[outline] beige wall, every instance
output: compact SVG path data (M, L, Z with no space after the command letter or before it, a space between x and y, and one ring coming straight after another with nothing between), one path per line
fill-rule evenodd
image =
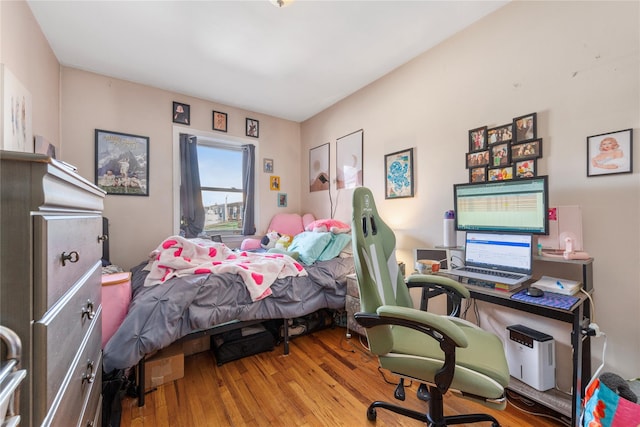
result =
M244 137L244 117L260 119L257 162L260 169L264 157L275 159L275 174L282 176L283 191L289 193L289 211L310 211L322 218L331 214L328 192L307 193L308 149L331 142L331 168L335 168L335 139L364 128L364 183L378 195L378 208L397 233L401 259L410 264L410 249L442 243L442 213L452 207L452 184L468 180L463 158L468 146L468 130L483 125L503 125L516 116L538 112L538 133L544 140L544 156L539 165L540 172L550 175L551 203L557 205L577 204L583 207L585 247L594 257L596 320L608 337L606 368L629 378L640 373L640 331L635 320L640 304L640 229L638 224L640 185L637 171L632 174L586 178L586 136L633 127L637 144L640 115L639 2L517 2L510 4L461 33L301 125L70 68L60 70L25 2L0 2L0 58L34 95L34 132L61 143L63 160L76 164L84 177L94 180L94 128L150 136L150 197L107 196L105 215L111 219L113 260L127 268L137 263L161 239L174 231L172 207L175 189L173 174L174 128L169 115L172 100L191 104L192 130L211 134L211 109L229 112L229 136ZM409 147L416 148L416 194L415 198L384 201L383 155ZM277 211L275 193L268 190L268 175L257 173L260 209L258 231L263 231L269 218ZM500 312L483 305L483 326L502 330L501 324L522 321L515 313ZM350 220L350 190L336 191L333 183L332 196L337 219ZM593 369L600 363L603 340L593 340ZM544 328L562 328L537 319L531 322ZM639 164L637 148L633 157L637 169Z
M468 148L468 130L485 125L496 126L508 123L513 117L537 112L539 136L543 138L543 157L538 164L539 172L550 176L550 204L555 205L578 205L582 206L585 249L594 257L596 321L608 336L607 368L635 378L640 370L640 329L636 320L640 301L640 231L638 218L640 213L639 150L634 151L635 173L586 178L586 136L634 127L637 148L640 123L639 2L519 2L509 4L468 29L302 124L303 151L331 141L332 180L335 173L336 139L359 128L364 129L363 181L377 196L378 209L397 234L400 259L411 265L412 248L443 244L442 218L445 211L453 208L452 184L469 180L464 158ZM415 198L384 200L384 154L415 147L416 191ZM516 313L500 312L485 304L483 327L493 328L505 337L504 325L523 321ZM568 351L569 333L563 326L536 319L523 320L556 336L560 348ZM327 192L303 193L302 203L318 215L329 215ZM338 201L336 218L349 219L352 190L337 190L332 182L332 197ZM600 363L603 339L593 341L594 370ZM303 163L302 176L308 176L308 166Z
M109 218L111 241L111 261L127 269L143 260L152 249L166 237L177 232L178 216L174 210L179 198L179 181L177 177L177 136L181 131L209 137L222 137L256 145L257 231L264 232L271 217L278 212L298 212L300 204L300 188L298 180L300 168L299 124L141 85L63 66L61 79L62 97L61 122L64 160L77 166L82 175L93 181L95 172L95 128L149 137L149 197L107 195L104 215ZM262 172L262 161L264 157L274 159L274 173L281 177L281 191L288 194L288 208L277 208L277 192L269 190L269 175ZM173 100L190 105L191 126L173 126L171 112ZM227 112L228 116L228 133L212 132L212 110ZM245 117L257 119L260 124L260 139L246 138L245 133Z

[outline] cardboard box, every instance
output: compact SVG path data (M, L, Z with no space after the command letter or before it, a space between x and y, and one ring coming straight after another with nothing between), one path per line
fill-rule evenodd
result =
M155 388L167 383L184 377L184 356L182 344L172 344L172 345L160 351L145 361L145 391Z
M185 357L194 354L209 350L210 350L211 346L211 337L207 335L199 338L193 339L183 342L183 352Z

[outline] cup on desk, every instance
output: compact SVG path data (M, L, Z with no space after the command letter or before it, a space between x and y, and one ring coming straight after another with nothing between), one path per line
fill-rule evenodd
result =
M440 268L440 262L435 260L418 260L415 265L416 271L420 274L429 274L438 272Z

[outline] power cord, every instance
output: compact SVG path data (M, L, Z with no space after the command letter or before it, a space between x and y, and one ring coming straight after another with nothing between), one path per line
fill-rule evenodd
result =
M556 417L551 415L539 412L528 411L524 409L513 403L513 401L518 401L527 406L532 407L536 404L520 396L514 395L507 390L507 400L510 405L514 408L524 413L535 416L539 416L549 418L569 427L571 426L570 421L565 419Z

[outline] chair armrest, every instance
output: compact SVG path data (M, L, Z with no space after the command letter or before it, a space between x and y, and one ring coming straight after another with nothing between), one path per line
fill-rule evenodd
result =
M457 347L467 347L468 341L466 336L462 329L446 316L443 316L411 308L399 306L384 305L378 308L377 313L381 317L387 319L389 318L402 319L411 323L403 326L411 327L417 330L422 330L425 326L430 329L434 330L451 339Z
M470 298L470 293L468 289L460 283L452 279L447 277L429 274L412 274L406 278L405 282L408 288L414 288L418 287L422 288L422 293L423 303L425 298L428 299L444 293L450 298L453 306L450 316L457 316L460 314L462 298ZM421 309L426 311L426 307L421 305Z

